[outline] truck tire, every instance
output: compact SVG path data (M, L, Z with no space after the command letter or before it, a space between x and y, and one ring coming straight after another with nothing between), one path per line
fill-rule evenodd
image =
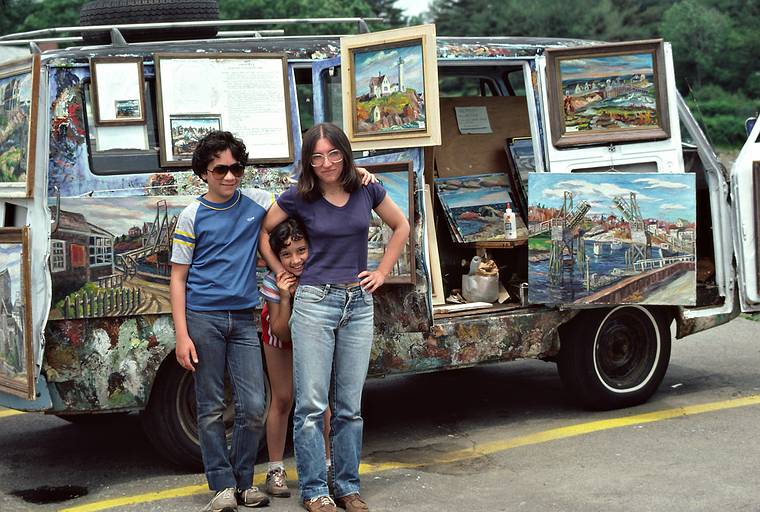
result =
M172 463L195 472L203 470L198 434L193 374L179 366L172 353L163 363L155 380L148 405L143 413L143 427L147 437L156 450ZM231 389L227 386L225 403L227 407L223 415L228 441L231 440L234 417ZM268 379L264 378L267 410L271 399ZM265 453L266 441L263 436L259 444L259 456Z
M560 377L565 387L576 401L585 408L596 410L606 410L628 407L640 404L648 400L658 388L666 372L670 357L671 339L669 326L671 317L663 310L658 311L637 305L626 305L613 308L583 312L562 330L558 367Z
M218 0L94 0L83 5L80 11L80 26L88 26L139 23L219 20ZM215 38L218 28L214 26L205 27L187 27L141 30L123 30L122 34L128 42ZM110 44L110 34L106 32L87 32L82 35L85 44Z

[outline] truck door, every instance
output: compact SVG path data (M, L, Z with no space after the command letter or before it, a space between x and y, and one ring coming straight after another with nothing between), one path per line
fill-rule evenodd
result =
M0 396L9 395L26 400L33 400L46 391L43 386L37 386L42 356L42 333L49 305L50 282L47 267L49 228L49 215L46 208L46 115L45 72L40 68L40 55L33 55L22 59L0 65ZM11 400L2 399L4 404L11 404Z
M731 170L731 194L732 198L734 246L738 268L738 284L741 307L744 312L760 311L760 260L758 254L760 244L760 123L755 123L744 146L738 156Z

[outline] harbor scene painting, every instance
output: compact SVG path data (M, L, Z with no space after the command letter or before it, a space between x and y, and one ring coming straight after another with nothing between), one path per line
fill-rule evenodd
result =
M657 94L655 87L654 57L652 53L636 53L620 55L589 57L574 59L560 60L559 64L565 132L574 132L590 130L614 130L636 128L650 128L658 126Z
M377 166L367 165L366 168L373 173L385 189L388 195L401 210L406 218L412 220L410 216L410 178L414 180L414 175L408 171L409 163L402 163L398 165L394 164L388 168L403 168L403 170L381 170L384 166ZM369 229L367 269L372 270L376 269L385 254L386 247L393 233L390 227L385 224L373 210ZM414 244L412 233L401 254L388 277L387 282L399 282L414 283L414 264Z
M462 243L485 241L505 240L504 223L503 217L508 201L514 209L514 202L510 194L507 175L503 173L491 173L478 175L435 179L436 191L446 214L452 235L455 241Z
M696 300L696 260L695 256L696 226L695 181L694 174L629 173L593 173L571 174L531 173L529 177L529 260L528 264L529 302L536 304L604 304L627 303L670 305L694 305Z

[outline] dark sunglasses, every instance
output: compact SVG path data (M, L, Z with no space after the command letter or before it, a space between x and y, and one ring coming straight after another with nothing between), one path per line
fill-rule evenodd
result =
M213 174L214 177L218 179L222 179L230 172L237 178L242 177L245 171L245 166L240 163L236 163L229 165L218 165L211 169L209 172Z

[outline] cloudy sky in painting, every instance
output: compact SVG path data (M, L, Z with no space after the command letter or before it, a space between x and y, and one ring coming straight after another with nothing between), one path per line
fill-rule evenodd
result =
M393 201L401 209L405 216L408 216L409 208L409 175L408 171L399 171L395 172L391 172L377 173L376 176L382 184Z
M582 80L592 78L613 78L627 75L644 73L651 76L653 72L653 57L651 53L634 54L617 56L593 57L582 59L569 59L560 61L561 78L564 82L568 80Z
M575 175L543 173L531 173L529 177L529 201L532 206L537 204L561 209L565 191L573 192L573 199L576 206L583 200L587 201L592 207L590 214L620 215L620 211L614 206L612 201L615 196L623 196L627 201L631 192L636 193L637 202L644 218L654 218L671 221L679 218L694 222L695 216L694 174L657 174L650 177L639 174L591 174Z
M383 74L387 75L391 84L398 82L398 58L404 58L404 84L406 88L412 88L419 93L423 92L422 57L422 47L420 43L415 43L410 46L364 51L354 53L357 95L361 95L369 92L369 82L371 78Z
M167 200L169 215L179 214L184 207L192 201L193 197L183 196L134 196L136 197L100 198L85 198L61 199L61 209L66 212L71 212L83 214L88 222L109 232L116 237L127 233L130 227L137 226L142 228L144 222L154 222L156 215L156 203L163 199Z
M16 297L20 289L20 274L21 248L22 250L21 244L8 244L4 243L0 245L0 271L8 269L11 280L11 300L15 302Z

